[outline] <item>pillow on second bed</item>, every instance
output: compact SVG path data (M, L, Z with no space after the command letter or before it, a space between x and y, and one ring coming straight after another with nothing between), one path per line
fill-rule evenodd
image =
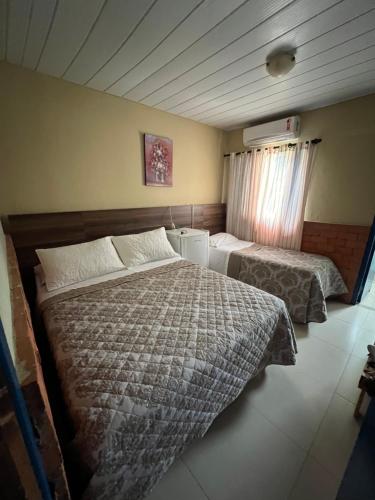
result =
M218 248L221 246L230 244L239 241L238 238L233 235L229 233L227 233L221 232L214 235L210 236L209 241L209 245L212 247Z
M48 249L37 249L36 252L43 268L47 290L50 291L91 278L124 269L124 266L116 252L110 237L106 237L89 242L80 244Z
M112 241L121 259L127 268L129 268L149 262L178 256L168 240L165 229L166 228L162 227L158 229L137 234L118 236L112 237Z

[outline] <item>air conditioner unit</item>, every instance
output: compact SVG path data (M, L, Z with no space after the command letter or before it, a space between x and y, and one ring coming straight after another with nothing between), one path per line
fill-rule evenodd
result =
M243 130L243 142L246 147L291 140L295 139L299 137L300 121L298 116L292 116L287 118L251 127L247 128Z

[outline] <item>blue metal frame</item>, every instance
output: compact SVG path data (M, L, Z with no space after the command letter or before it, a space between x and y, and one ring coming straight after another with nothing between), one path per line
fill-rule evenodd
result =
M375 250L375 216L373 222L370 232L369 238L366 247L363 259L361 265L359 273L353 293L351 303L356 304L361 301L363 291L364 289L374 254Z
M24 441L33 470L42 495L43 500L52 500L52 496L42 461L35 439L30 419L11 356L2 323L0 318L0 367L3 373L6 384L14 406L15 412Z

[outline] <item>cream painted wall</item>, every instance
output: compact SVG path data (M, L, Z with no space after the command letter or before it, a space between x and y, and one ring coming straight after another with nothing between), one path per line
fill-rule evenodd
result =
M375 214L375 94L311 111L301 113L301 139L322 138L317 155L313 178L310 186L305 215L305 220L331 223L370 225ZM242 130L229 131L225 148L226 152L243 150Z
M20 213L156 206L175 204L206 203L219 202L221 197L224 132L204 125L116 97L82 87L2 62L0 66L0 148L1 154L0 213ZM173 141L174 168L173 175L173 187L146 187L143 182L143 136L144 132L170 137Z
M211 203L220 201L222 184L222 152L243 150L241 129L229 133L138 104L1 62L0 67L0 180L0 213L16 213L134 207L192 203ZM302 139L321 137L314 175L310 187L305 216L306 220L337 223L370 224L375 212L375 151L373 144L375 137L375 94L327 107L302 113ZM143 183L143 132L172 137L174 144L174 186L170 188L146 187Z

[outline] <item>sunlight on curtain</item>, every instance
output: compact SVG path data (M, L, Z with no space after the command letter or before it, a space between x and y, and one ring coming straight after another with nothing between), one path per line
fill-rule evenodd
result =
M227 231L242 239L258 242L262 244L294 249L299 249L301 244L304 214L308 187L310 182L316 147L310 143L299 143L292 147L284 145L277 148L267 147L238 155L230 154L227 211Z

